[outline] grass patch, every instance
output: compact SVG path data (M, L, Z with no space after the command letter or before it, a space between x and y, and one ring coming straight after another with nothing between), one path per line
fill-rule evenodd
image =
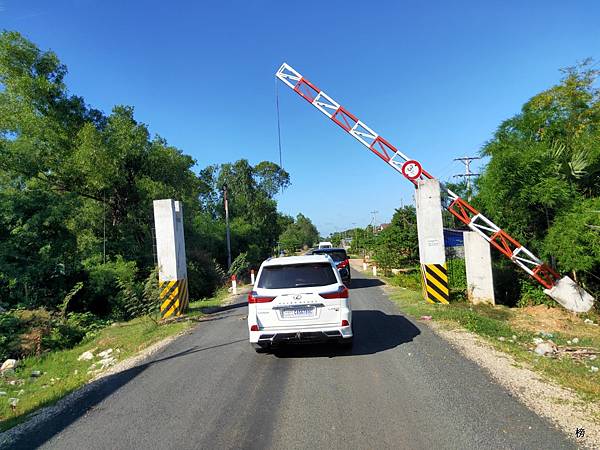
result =
M98 374L88 372L90 367L98 358L91 361L78 361L78 357L84 352L89 350L95 354L110 348L114 349L112 355L119 361L134 355L145 348L161 340L190 328L196 323L192 320L185 320L158 325L151 319L145 317L115 324L101 330L93 337L86 340L72 349L50 352L40 356L23 358L14 372L8 370L0 379L0 391L5 394L0 396L0 431L4 431L27 419L30 414L41 407L51 405L88 382ZM222 289L212 298L191 302L186 317L193 319L204 315L206 309L220 306L228 294L227 289ZM9 401L12 397L19 400L16 406L11 408ZM30 376L35 371L40 371L41 375L37 377Z
M587 314L583 317L576 317L560 309L549 310L544 314L555 317L554 321L543 320L532 317L537 313L530 308L510 308L505 306L473 305L464 301L453 301L449 305L431 304L424 301L419 286L415 289L414 279L395 276L390 279L381 277L388 284L387 289L391 298L404 312L417 319L423 316L431 316L433 320L451 327L460 327L483 337L497 349L512 355L518 363L533 368L539 373L563 386L575 390L584 401L600 401L600 372L591 373L590 366L600 366L600 357L593 361L588 359L576 360L566 356L558 358L540 357L532 352L534 337L539 337L539 331L552 334L552 341L559 346L576 346L592 348L600 352L600 327L583 323L584 318L589 318L598 324L600 317L596 314ZM576 337L580 340L576 345L571 340ZM402 281L407 281L404 287Z

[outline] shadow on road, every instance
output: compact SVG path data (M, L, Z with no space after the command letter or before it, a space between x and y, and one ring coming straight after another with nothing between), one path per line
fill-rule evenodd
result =
M283 346L272 350L273 355L280 358L326 357L368 355L386 351L413 340L420 332L418 328L404 316L398 315L390 315L378 310L354 310L353 317L354 344L352 349L348 350L334 344L329 345L317 344L295 345Z
M350 289L359 289L372 287L384 285L384 284L381 280L373 278L352 278L350 285Z

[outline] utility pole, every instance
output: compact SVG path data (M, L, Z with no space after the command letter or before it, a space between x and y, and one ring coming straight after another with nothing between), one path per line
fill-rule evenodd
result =
M372 216L371 223L372 227L372 231L374 235L375 233L375 221L376 215L379 211L375 210L377 211L372 211L370 212Z
M106 264L106 203L105 194L103 194L103 264Z
M231 251L230 238L229 215L228 203L227 190L227 186L226 183L223 187L224 206L225 210L226 228L226 232L227 254L227 267L229 271L231 264Z
M464 156L466 157L455 158L454 161L461 161L465 166L465 174L457 174L453 177L462 177L466 180L467 184L467 191L468 201L471 201L472 194L471 183L471 177L481 175L477 173L472 173L470 169L470 165L471 161L481 159L481 157L470 157Z

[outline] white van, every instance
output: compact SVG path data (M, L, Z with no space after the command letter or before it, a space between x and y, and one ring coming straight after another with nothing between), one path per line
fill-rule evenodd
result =
M312 255L275 258L263 262L259 270L253 291L248 294L248 319L249 341L258 351L284 343L327 342L336 342L350 348L353 340L352 317L349 290L343 283L332 259L326 255Z
M326 248L333 248L333 246L331 242L323 241L325 242L319 242L318 247L319 249Z

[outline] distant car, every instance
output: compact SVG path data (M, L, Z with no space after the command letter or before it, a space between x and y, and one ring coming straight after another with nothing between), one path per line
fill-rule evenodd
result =
M325 248L321 249L314 249L309 253L313 255L324 254L330 256L336 265L337 268L344 283L349 287L351 280L351 275L349 262L347 254L345 249L341 248Z
M333 246L331 242L323 241L325 242L319 242L318 247L319 249L326 248L332 248Z
M304 255L269 259L261 264L253 290L248 295L248 319L249 340L257 351L286 343L336 342L347 347L351 346L353 339L351 307L348 288L344 285L332 259L326 255Z

